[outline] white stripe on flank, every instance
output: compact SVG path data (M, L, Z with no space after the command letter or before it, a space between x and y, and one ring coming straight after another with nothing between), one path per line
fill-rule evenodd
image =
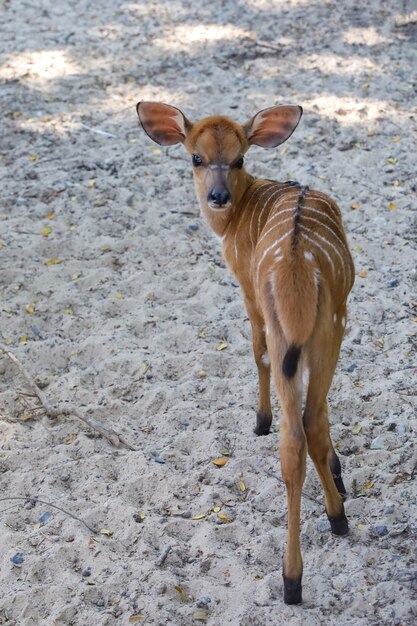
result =
M332 229L318 220L309 216L303 215L303 220L313 221L321 226L330 232L348 254L348 250L346 245ZM330 245L334 250L338 256L340 260L341 264L341 268L343 269L343 273L344 281L346 281L345 271L346 264L338 248L334 245L327 239L323 237L314 231L315 235ZM350 274L350 267L349 272Z
M323 243L331 247L338 256L340 260L342 270L345 267L343 258L338 249L338 248L327 239L323 237L318 233L309 229L303 225L301 223L300 225L301 229L310 233L314 235L320 239ZM343 270L343 274L344 286L346 283L346 277L344 272ZM334 270L334 266L332 262L332 266ZM321 249L324 251L323 247ZM330 258L328 254L328 258Z
M265 208L271 207L270 208L270 213L275 207L280 205L282 200L286 199L284 198L280 199L277 205L270 206L272 199L278 194L287 189L291 189L294 188L290 185L288 185L288 186L280 188L274 191L271 196L266 202L259 215L258 222L257 234L257 238L259 238L260 232L260 226L262 218Z
M320 281L320 276L321 276L320 272L316 267L313 271L313 276L316 289L317 291Z
M261 266L267 254L277 246L292 233L292 229L288 231L272 244L265 250L259 262L257 267L256 278L256 285L259 286L259 275Z
M319 215L321 215L328 219L329 221L335 225L335 227L341 230L341 223L335 220L332 216L325 212L309 206L303 204L301 208L302 211L307 210L307 211L311 211Z
M257 233L256 237L259 238L260 230L260 226L261 220L265 210L266 209L271 207L271 202L273 198L277 196L280 192L281 190L279 189L275 189L272 193L270 197L266 199L259 213L258 220Z
M249 205L252 199L256 192L259 188L255 189L253 189L251 194L249 196L242 208L241 213L236 226L234 237L234 244L235 260L237 264L238 254L237 243L237 239L239 231L239 227L246 209ZM253 243L252 246L253 248Z
M322 222L314 218L307 215L302 215L302 219L312 221L320 225L327 230L337 239L340 244L345 250L346 251L348 251L347 247L345 243L337 234L333 229Z
M260 193L258 198L253 208L250 222L249 227L249 231L252 247L253 250L255 244L254 243L252 231L252 227L254 218L256 214L256 211L260 201L271 186L274 183L268 182L257 188L255 191L261 190L263 189L264 190Z
M293 221L293 216L289 217L284 220L273 226L267 231L266 231L258 241L257 245L260 245L263 240L272 232L277 228L282 226L282 225L291 221Z
M272 215L269 216L265 223L264 228L264 229L269 225L277 218L278 218L282 215L291 211L294 213L296 208L295 206L292 206L288 208L281 209L282 204L282 200L272 208L280 209ZM295 199L291 199L292 202Z
M322 247L318 242L311 238L303 232L301 232L301 235L312 244L314 244L326 257L331 267L333 278L335 277L335 270L333 261L327 250ZM307 230L308 232L312 232L307 229L301 224L300 223L300 228L303 230ZM317 233L312 233L315 234Z
M306 196L306 200L314 200L319 201L327 205L332 212L336 217L340 219L340 212L337 207L329 203L326 199L316 195L311 195L314 193L321 193L319 192L314 192L314 189L313 191L308 193Z

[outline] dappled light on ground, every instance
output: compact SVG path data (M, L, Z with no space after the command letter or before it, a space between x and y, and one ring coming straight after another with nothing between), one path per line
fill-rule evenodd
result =
M0 278L0 340L14 352L53 403L68 402L123 435L137 450L116 449L68 415L51 421L37 411L17 370L0 356L0 497L37 496L70 511L100 532L95 535L71 516L35 502L0 505L0 623L28 626L43 624L118 626L122 624L236 626L371 626L415 626L416 454L415 409L417 333L415 120L417 15L412 1L298 0L127 1L47 0L37 3L15 0L1 4ZM280 568L286 535L286 502L279 470L279 408L273 396L274 427L268 437L255 438L256 372L251 353L251 331L237 284L224 267L219 244L199 215L189 159L181 146L165 148L152 143L139 126L135 106L138 100L160 100L182 109L190 120L221 112L242 123L261 109L281 103L302 105L305 114L289 141L273 150L251 149L245 158L246 169L258 177L293 180L328 193L340 204L356 268L346 333L329 403L333 438L342 461L351 534L342 540L330 534L317 475L309 462L303 499L304 605L296 610L283 605ZM219 467L211 462L220 457L228 460Z
M77 63L72 59L68 51L64 49L47 50L33 51L20 54L10 54L2 64L0 68L0 80L20 79L36 88L47 90L50 81L79 74L81 70Z

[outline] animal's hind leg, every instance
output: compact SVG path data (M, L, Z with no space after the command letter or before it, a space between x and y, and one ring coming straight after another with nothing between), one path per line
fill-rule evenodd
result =
M302 419L302 396L301 371L296 372L292 378L284 375L282 365L288 346L275 319L271 318L268 322L273 331L267 337L268 349L271 359L272 368L281 407L280 432L280 457L282 477L286 485L288 509L288 530L287 543L283 562L284 602L288 604L299 604L302 600L302 587L301 582L303 565L300 544L300 528L301 494L306 472L306 464L307 444Z
M348 532L348 524L344 511L342 496L346 493L341 476L340 462L334 450L330 435L327 402L327 395L333 376L339 353L344 328L340 322L330 326L324 321L321 327L316 328L313 336L308 344L307 359L310 370L310 376L303 421L308 444L308 450L318 472L325 494L325 507L334 534L343 535Z

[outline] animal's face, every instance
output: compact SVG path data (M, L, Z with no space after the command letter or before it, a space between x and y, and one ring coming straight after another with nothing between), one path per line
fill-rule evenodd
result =
M302 115L301 107L291 105L274 107L261 111L243 125L239 124L224 116L212 116L195 123L190 122L179 109L162 103L148 102L140 102L137 106L138 116L145 131L156 142L163 145L173 145L182 142L191 157L195 182L199 199L203 209L221 212L238 202L244 190L244 185L238 184L244 181L243 156L252 143L269 149L285 142L295 129Z
M235 200L235 193L239 188L239 181L243 175L244 154L250 146L242 126L225 117L213 116L193 125L185 140L184 145L191 158L197 191L201 204L206 203L211 210L219 210L228 208Z

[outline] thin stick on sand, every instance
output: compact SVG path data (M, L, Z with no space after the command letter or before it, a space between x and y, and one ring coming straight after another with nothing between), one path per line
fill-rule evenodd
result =
M16 366L28 385L33 391L33 396L38 399L42 408L47 416L51 419L57 418L59 416L73 416L82 421L98 433L116 447L122 445L131 450L136 449L130 444L120 435L112 429L108 429L104 427L91 417L86 417L78 408L68 404L51 404L48 398L40 389L24 367L13 353L4 344L0 343L0 349Z

